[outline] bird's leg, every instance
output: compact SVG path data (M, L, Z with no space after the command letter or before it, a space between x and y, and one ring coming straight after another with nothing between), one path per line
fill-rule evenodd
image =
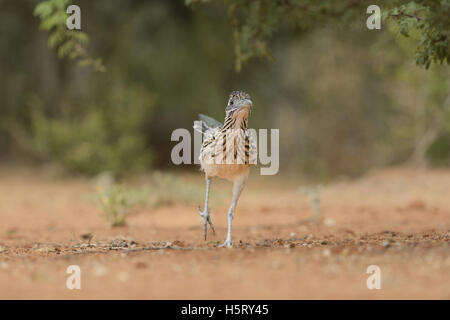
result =
M235 181L233 185L233 191L232 200L228 213L228 224L227 237L224 243L218 247L232 247L231 235L232 221L233 220L236 206L241 193L247 179L247 176L244 177Z
M206 178L206 189L205 202L204 211L202 212L199 205L198 210L199 215L203 218L203 230L204 238L206 241L207 233L207 224L208 222L210 226L214 234L215 230L212 223L210 216L210 212L208 207L209 193L210 186L211 182L211 178Z

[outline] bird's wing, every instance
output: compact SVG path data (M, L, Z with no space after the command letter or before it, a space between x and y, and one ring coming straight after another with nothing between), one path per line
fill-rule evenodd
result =
M223 125L223 124L213 118L203 114L199 114L199 119L205 123L208 127L213 128L222 127Z

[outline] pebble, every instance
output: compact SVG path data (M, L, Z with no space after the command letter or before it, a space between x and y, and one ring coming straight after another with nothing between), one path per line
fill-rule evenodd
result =
M332 227L336 225L336 223L334 219L330 218L326 218L324 221L324 225L327 227Z
M387 239L385 239L385 241L384 239L382 243L383 247L384 247L386 248L391 246L391 241Z

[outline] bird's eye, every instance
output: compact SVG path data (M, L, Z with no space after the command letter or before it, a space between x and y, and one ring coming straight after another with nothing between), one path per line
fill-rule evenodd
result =
M233 105L233 102L234 101L230 100L229 105Z

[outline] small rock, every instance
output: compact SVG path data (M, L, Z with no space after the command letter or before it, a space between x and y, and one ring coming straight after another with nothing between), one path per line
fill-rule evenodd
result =
M291 243L286 243L282 246L285 248L294 248L295 247L295 243L289 242Z
M325 218L324 223L325 226L328 227L332 227L336 225L336 223L334 219L330 218Z
M81 237L84 241L85 240L91 241L94 235L92 234L94 233L87 232L82 234L81 233Z

